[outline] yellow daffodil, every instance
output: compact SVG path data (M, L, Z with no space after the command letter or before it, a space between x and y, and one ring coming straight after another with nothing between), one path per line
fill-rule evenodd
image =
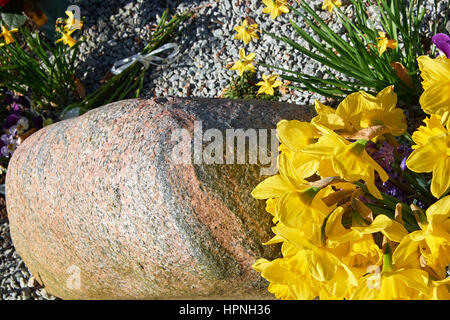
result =
M76 44L77 41L71 36L72 33L76 31L76 29L71 29L73 30L64 31L61 38L54 42L57 43L58 43L62 41L63 43L72 47Z
M304 179L313 175L317 172L319 164L318 158L302 152L301 151L309 145L316 142L320 136L320 132L312 125L308 122L303 122L296 120L289 121L283 120L277 124L277 131L279 139L281 143L281 151L289 158L297 176Z
M393 86L389 86L378 93L376 97L364 92L356 92L349 95L339 104L336 110L324 105L317 101L315 103L315 108L318 115L310 121L313 124L324 126L344 136L348 136L354 134L363 129L374 128L374 135L376 136L377 132L381 134L386 133L390 133L396 136L403 134L407 127L406 119L401 108L396 108L397 102L397 96L393 90Z
M421 76L423 80L422 84L424 91L420 98L420 103L422 108L426 113L440 115L443 123L449 128L450 126L450 59L443 57L438 57L434 59L426 56L422 56L417 59L421 73Z
M256 85L260 87L257 94L261 94L274 95L274 88L279 87L283 83L279 80L277 80L278 76L277 74L269 76L263 75L263 81L258 82Z
M64 27L65 31L69 31L73 29L81 29L83 25L83 21L75 19L74 14L72 11L65 11L65 13L68 17L66 20L66 24Z
M387 49L388 48L395 49L397 46L397 41L395 40L390 40L386 37L386 33L381 31L378 32L379 36L377 39L378 40L377 45L378 50L380 57Z
M360 278L358 288L354 293L351 298L357 300L418 300L425 296L429 296L429 290L428 286L429 276L425 271L418 269L400 269L393 271L383 271L379 273L366 275L365 277Z
M12 33L15 33L19 31L17 28L16 28L9 30L8 29L6 26L2 25L2 32L0 33L0 37L3 37L4 39L4 43L0 44L0 46L7 45L8 45L14 42L14 37L13 39Z
M321 199L329 193L330 189L324 188L322 189L311 187L308 182L298 177L296 172L288 158L283 153L279 157L279 168L280 174L268 178L258 184L252 192L252 196L257 199L270 199L277 198L273 213L276 221L280 221L288 226L295 227L302 225L305 230L305 234L309 235L312 233L311 229L313 224L319 227L323 220L334 207L328 207Z
M405 268L393 263L390 245L386 244L382 265L382 269L375 268L363 277L360 278L358 287L350 299L365 300L390 300L421 299L430 295L429 277L428 273L418 268ZM396 254L397 248L393 253Z
M390 240L396 242L400 242L408 233L402 224L383 215L378 215L370 225L359 217L359 213L353 212L352 226L345 229L341 222L343 218L344 210L340 207L333 211L328 218L325 229L326 240L329 247L335 247L347 243L349 247L348 252L341 259L350 269L358 277L366 273L368 267L373 266L380 266L382 261L382 253L379 247L375 243L372 234L380 232Z
M313 231L311 235L306 235L303 228L292 228L287 226L280 222L273 230L277 236L292 244L298 249L304 250L302 259L306 261L306 266L310 276L320 285L324 291L324 295L329 296L334 296L338 298L346 298L350 287L356 287L357 283L357 279L351 271L340 259L343 256L348 252L348 247L346 243L333 248L327 247L322 237L322 231L320 226L314 226Z
M431 281L431 292L429 296L424 295L422 299L439 300L450 300L450 277L445 278L447 279L435 281Z
M306 260L306 250L298 248L288 242L284 242L281 250L283 257L272 261L264 259L260 259L253 265L253 269L261 273L262 277L270 282L268 289L270 293L274 294L276 298L284 300L311 300L320 295L320 289L316 281L312 277L309 272Z
M289 8L287 7L286 2L285 0L263 0L263 2L266 6L267 7L263 9L263 13L267 13L270 14L272 19L275 19L283 13L287 13L289 12Z
M376 198L381 199L382 197L375 185L375 171L377 171L383 183L390 178L383 168L372 158L365 152L365 147L368 141L362 139L352 143L348 141L332 131L326 128L322 128L324 135L319 139L317 143L308 146L302 152L317 156L322 160L320 165L328 167L322 169L328 172L329 176L339 176L347 181L352 182L360 180L364 180L370 193Z
M259 37L257 33L258 29L258 24L253 24L249 25L247 19L244 19L242 26L235 26L234 29L237 33L234 37L234 39L241 40L246 44L250 43L250 42L253 38L254 40L259 39Z
M450 186L450 132L442 124L439 116L432 115L429 119L424 120L426 126L419 127L417 131L413 133L412 137L416 145L412 146L414 150L408 158L406 162L407 167L415 172L433 172L431 187L431 193L437 198L441 197L447 190Z
M333 10L335 6L339 8L342 6L342 2L339 0L324 0L322 7L323 10L326 9L331 13Z
M426 220L421 222L421 230L415 231L407 235L400 243L394 253L393 257L393 261L397 266L402 267L423 268L431 273L438 281L446 278L446 268L450 263L450 196L446 196L431 206L426 211Z
M240 50L240 60L236 61L232 67L231 66L231 70L237 70L239 75L242 76L243 74L246 70L250 70L251 72L255 72L255 68L253 64L252 63L256 55L255 53L251 53L247 55L246 55L245 51L242 47Z

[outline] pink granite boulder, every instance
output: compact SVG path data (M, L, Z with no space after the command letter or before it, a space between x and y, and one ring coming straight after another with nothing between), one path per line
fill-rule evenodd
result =
M310 119L313 115L312 108L274 102L207 99L170 98L153 100L126 100L95 109L81 116L48 126L29 137L15 152L7 171L6 194L11 234L15 247L36 279L52 294L65 299L173 299L182 298L205 299L263 299L272 297L267 293L267 283L250 266L260 257L277 258L279 247L261 245L271 238L272 217L264 211L264 202L254 200L249 193L265 176L260 175L261 164L228 164L173 161L174 148L183 145L173 141L173 131L189 132L191 146L195 144L194 130L201 120L202 130L217 129L215 133L235 128L274 129L280 119Z

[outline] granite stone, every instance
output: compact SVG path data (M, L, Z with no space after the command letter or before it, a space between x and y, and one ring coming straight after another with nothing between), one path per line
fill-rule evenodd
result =
M265 202L251 198L251 190L267 176L260 175L261 164L236 164L174 163L172 156L176 143L173 139L173 130L186 129L193 142L196 121L201 121L204 131L213 127L224 133L226 129L274 129L280 119L297 119L310 120L314 113L313 108L277 102L194 98L162 98L150 100L127 100L107 105L80 116L50 125L32 135L15 151L8 168L6 180L6 198L12 239L16 249L35 278L49 294L66 299L269 299L267 284L250 266L260 257L271 259L279 256L279 247L261 245L272 237L272 217L264 211Z

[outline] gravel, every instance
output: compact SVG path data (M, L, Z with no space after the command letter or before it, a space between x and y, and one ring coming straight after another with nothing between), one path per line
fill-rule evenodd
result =
M82 15L86 17L83 33L86 41L81 47L81 60L79 70L83 70L81 77L89 93L98 88L100 81L108 72L114 62L140 52L148 41L151 32L149 26L157 21L165 8L181 13L193 8L198 8L196 18L190 21L183 35L178 40L181 50L178 60L170 65L161 67L152 67L147 74L143 94L144 99L156 96L183 96L218 97L236 73L226 68L239 58L239 48L244 47L247 52L255 52L258 61L310 75L323 76L326 69L318 63L299 53L289 46L266 35L262 35L258 41L245 45L240 41L233 39L235 32L232 28L240 23L248 16L254 19L262 30L295 39L298 43L308 48L308 44L299 37L290 25L288 19L292 18L301 28L308 29L300 18L293 14L283 15L274 20L262 12L264 5L261 0L161 0L157 1L135 0L119 0L109 1L107 7L104 0L72 1L81 7ZM320 95L310 93L290 90L280 100L300 104L313 104L315 99L324 100ZM319 12L321 17L329 22L329 26L336 32L342 32L343 28L335 15L321 10L322 0L310 0L309 4ZM428 36L434 1L428 1L423 33ZM276 72L258 65L257 70L260 75ZM448 1L440 1L440 10L448 5ZM344 5L343 10L350 14L352 7ZM374 27L380 26L375 17ZM343 80L347 80L345 76L338 74ZM373 8L369 8L369 12L376 12Z
M56 298L48 294L42 286L35 280L14 248L10 237L9 224L5 214L4 199L2 198L1 200L3 208L2 207L3 214L0 214L0 300L55 300Z
M107 74L115 61L136 54L143 49L151 33L151 25L157 21L165 8L180 13L193 8L198 8L196 17L189 24L178 43L182 49L176 63L161 67L152 67L146 75L143 96L148 98L155 96L182 96L219 97L234 75L227 67L239 58L239 48L244 47L247 52L255 52L259 61L311 75L324 76L325 69L317 63L298 53L288 46L265 35L261 36L260 40L244 46L242 42L232 39L235 33L233 27L241 23L245 17L249 16L255 20L263 30L296 39L301 45L308 47L295 33L288 23L288 15L279 16L275 21L261 12L264 6L260 0L138 0L133 1L129 0L73 0L72 3L80 6L82 15L86 18L82 32L85 42L81 44L78 72L89 94L99 87L101 81ZM1 300L12 299L55 299L38 285L13 247L9 232L9 226L4 206L4 199L0 198L3 214L0 213L0 296ZM290 91L280 100L300 104L311 104L316 99L323 99L319 96L308 92ZM339 33L342 29L335 16L320 10L322 0L310 0L309 4L316 8L322 18L329 20L329 26ZM429 37L433 8L433 1L427 1L427 12L422 33ZM274 72L258 65L257 70L259 74L269 74ZM449 1L440 1L439 6L441 16ZM289 15L303 28L308 30L304 24L293 15ZM351 7L343 7L345 11Z

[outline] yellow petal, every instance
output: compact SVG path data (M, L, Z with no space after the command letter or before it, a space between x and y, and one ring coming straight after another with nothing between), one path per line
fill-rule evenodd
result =
M438 83L445 82L449 81L448 76L450 73L450 59L446 58L440 57L433 59L427 56L421 56L417 59L423 80L422 84L424 89L426 90L432 85Z
M433 174L431 186L431 192L436 198L440 198L447 190L450 186L450 156L445 156L442 161L437 161L435 166L433 170Z
M309 177L315 174L317 171L319 167L319 160L315 157L311 155L304 153L299 152L293 155L292 164L295 169L296 174L299 178L304 179Z
M276 175L268 178L258 184L252 192L252 196L256 199L264 199L281 197L285 192L292 191L293 187L284 179L280 175Z
M323 251L316 252L311 250L307 252L307 260L309 271L314 278L319 281L327 281L331 280L334 276L337 270L337 265L333 259L330 259L330 255Z
M389 240L396 242L400 242L408 233L406 229L405 229L403 225L396 221L391 219L383 214L379 214L374 220L370 226L364 227L353 227L353 229L357 230L365 234L378 232L382 232Z
M444 79L439 82L435 82L426 89L421 96L419 101L422 108L426 113L431 114L435 114L443 116L445 112L448 112L450 104L450 82L448 75L446 81Z
M413 239L418 237L423 238L421 231L416 231L407 235L402 239L392 255L394 265L398 268L420 268L420 249L419 251L420 242Z
M277 132L281 143L285 144L289 149L296 152L300 151L310 144L314 142L316 137L318 137L318 131L307 122L303 122L296 120L289 121L285 120L281 120L277 125Z
M434 168L436 164L436 161L440 161L441 154L437 152L432 144L429 143L413 151L408 158L406 162L407 167L412 171L421 173L424 172L431 172Z
M412 138L417 145L420 146L424 145L428 143L428 139L433 138L431 137L436 136L447 133L447 131L442 124L439 117L435 115L431 115L430 117L423 120L426 126L421 126L413 133ZM417 146L413 146L413 148L417 148Z
M428 222L432 225L437 221L442 222L449 219L450 217L450 195L449 195L445 197L436 202L427 209L426 212Z

